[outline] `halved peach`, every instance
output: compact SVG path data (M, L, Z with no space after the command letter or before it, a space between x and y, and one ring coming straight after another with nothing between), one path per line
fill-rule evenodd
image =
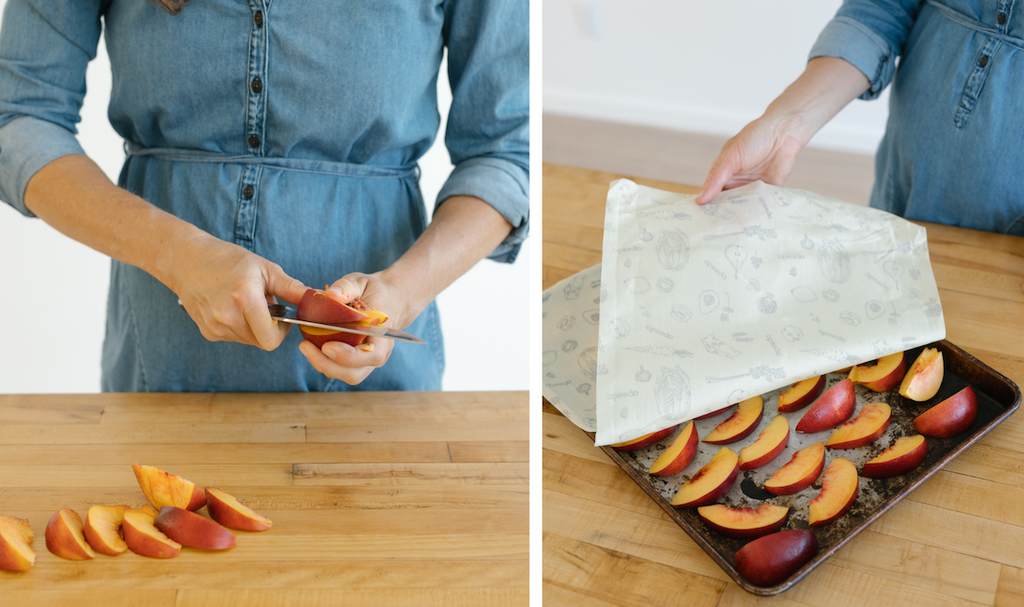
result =
M145 465L133 464L133 470L142 490L151 504L158 509L164 506L172 506L196 510L206 504L206 495L192 482L154 467Z
M69 560L85 560L95 558L96 553L84 538L82 518L74 511L68 508L62 508L52 516L46 527L45 538L47 549L56 556Z
M778 531L785 523L790 508L766 503L755 508L749 507L732 508L719 504L699 507L696 512L708 527L726 536L741 539L750 539L759 537Z
M924 436L919 435L899 438L893 445L865 464L860 475L869 478L887 478L905 473L918 467L924 460L927 454L927 443Z
M925 348L907 371L900 385L899 394L904 397L919 402L927 400L935 396L939 390L944 374L944 367L942 353L934 348Z
M825 374L798 382L788 389L779 395L778 412L783 413L793 412L799 410L813 402L822 392L826 383Z
M123 522L123 513L130 508L126 505L113 506L95 505L89 508L83 527L85 537L90 546L98 553L110 556L117 556L123 553L128 549L119 532Z
M845 514L853 506L859 491L859 481L857 471L853 463L843 458L835 458L824 471L823 476L822 491L809 504L809 525L812 527L824 525L832 522Z
M807 433L820 432L831 428L847 420L854 412L856 400L852 382L847 378L834 385L805 413L796 427L796 432Z
M891 408L887 403L869 403L863 407L856 417L846 422L834 431L825 443L826 447L834 449L849 449L863 446L871 443L881 436L890 425L891 417Z
M699 438L693 421L690 421L667 449L653 463L648 470L649 474L660 476L670 476L679 473L688 466L697 452Z
M878 359L874 365L859 365L852 368L849 373L849 379L855 384L860 384L875 392L881 392L890 390L900 384L906 372L905 352L900 352Z
M676 507L692 507L710 504L726 494L730 491L738 475L739 465L737 454L726 447L722 447L707 464L693 475L687 482L682 485L670 503Z
M215 521L227 528L248 531L263 531L271 528L273 522L242 504L233 496L216 488L209 487L205 489L207 496L207 508L210 515Z
M36 556L30 545L33 539L34 535L28 520L7 516L0 516L0 569L11 571L28 571L34 563Z
M678 424L667 428L651 433L632 440L610 445L614 450L625 452L631 452L641 449L658 442L671 434L678 428Z
M777 585L787 579L818 554L818 542L813 532L805 529L797 529L778 532L756 539L742 547L736 554L735 559L737 572L752 584L763 587Z
M123 512L123 529L124 539L127 545L132 552L139 555L154 558L173 558L179 554L182 546L168 537L153 525L156 515L148 505L141 509L129 509Z
M307 289L299 303L297 313L298 317L303 320L326 324L352 323L356 325L369 326L380 325L388 319L388 314L371 309L357 297L348 303L343 303L329 296L326 290ZM300 331L304 338L320 348L325 344L332 341L340 341L356 347L366 341L367 336L353 333L325 329L300 325Z
M703 442L711 444L729 444L739 441L753 432L760 422L763 414L763 400L761 396L756 396L740 402L736 411L728 418L719 424L704 438Z
M797 493L814 483L824 468L825 450L823 443L818 442L795 453L790 461L772 475L764 485L764 489L776 495L789 495Z
M759 435L756 441L749 446L742 449L739 454L739 462L740 470L752 470L760 467L770 462L783 452L787 445L790 433L788 420L784 416L778 415L772 421Z
M917 417L914 421L915 427L920 434L933 438L949 438L965 432L976 419L978 412L977 396L972 387L968 386Z

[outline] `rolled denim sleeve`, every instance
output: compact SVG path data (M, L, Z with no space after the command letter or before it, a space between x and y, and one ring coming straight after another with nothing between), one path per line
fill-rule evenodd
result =
M809 55L809 60L822 56L842 58L858 68L869 80L870 88L859 97L865 100L875 99L892 80L896 66L896 59L901 53L924 0L845 0L836 15L826 26L819 36Z
M27 216L34 216L24 203L24 193L29 180L46 164L65 155L84 153L75 136L86 88L85 74L88 62L95 56L101 29L100 16L104 3L99 0L8 0L5 7L0 35L0 199Z
M448 50L448 68L453 98L448 120L445 142L455 168L439 193L437 205L453 195L465 195L480 198L496 209L513 227L512 233L487 257L496 261L512 263L528 233L529 219L529 20L527 0L452 0L446 3L445 39Z

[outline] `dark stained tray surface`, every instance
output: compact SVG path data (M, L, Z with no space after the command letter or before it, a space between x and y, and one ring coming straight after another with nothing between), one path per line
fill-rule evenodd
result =
M826 468L834 457L848 458L859 469L901 437L917 434L912 422L915 417L969 385L973 387L978 397L979 414L973 425L963 434L947 439L927 438L928 454L921 466L906 474L886 479L860 478L860 492L852 509L833 523L812 529L819 543L819 554L784 582L772 587L755 586L739 575L735 568L735 553L749 541L729 538L710 529L699 519L695 508L677 509L669 504L678 487L704 465L724 445L711 445L701 442L697 455L687 468L677 475L662 478L648 475L646 469L674 439L684 426L660 442L635 452L619 452L607 446L602 448L635 482L743 588L753 594L765 596L781 593L790 588L847 542L962 452L1017 410L1021 402L1021 392L1013 382L947 340L928 345L937 348L943 353L945 373L939 392L930 400L919 403L901 397L896 389L882 394L856 385L857 409L854 415L868 402L886 402L892 407L892 421L886 432L872 444L860 448L840 450L826 449ZM792 496L773 496L759 489L771 475L789 461L795 451L814 443L827 440L832 430L805 435L794 432L796 424L809 407L786 415L790 423L790 440L786 450L773 461L757 470L741 471L732 490L718 502L731 507L756 506L765 502L790 507L789 517L783 529L808 529L808 504L821 490L821 477L810 487ZM757 429L741 441L726 446L736 452L752 443L777 414L778 397L783 389L764 394L764 414ZM695 421L700 438L729 416L734 409L706 420ZM826 390L845 378L846 374L832 373L827 376ZM907 351L907 368L917 357L922 347Z

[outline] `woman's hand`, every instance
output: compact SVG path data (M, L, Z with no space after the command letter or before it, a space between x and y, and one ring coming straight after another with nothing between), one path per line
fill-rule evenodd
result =
M375 369L384 365L390 356L394 346L393 340L376 337L368 337L366 342L356 347L342 342L329 342L321 349L305 339L298 348L316 370L327 376L355 385L363 381ZM407 310L397 288L388 282L387 271L374 274L352 273L338 280L327 289L327 296L341 303L348 303L358 297L371 309L386 313L390 316L383 326L404 329L418 316L419 310Z
M168 285L179 297L184 307L208 341L231 341L256 346L268 351L277 348L285 338L291 324L272 321L267 303L276 303L276 296L294 305L298 303L306 289L301 282L288 276L279 266L238 246L209 236L190 241L176 255L175 269L169 276Z

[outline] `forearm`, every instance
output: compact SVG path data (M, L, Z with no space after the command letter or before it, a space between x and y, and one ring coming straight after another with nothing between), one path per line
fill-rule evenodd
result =
M405 254L382 274L382 279L399 288L406 297L406 317L409 322L442 291L500 244L512 229L512 225L491 206L478 198L466 196L453 196L438 207L431 222L423 234Z
M208 234L114 185L91 159L81 155L70 155L59 158L48 164L29 181L25 194L25 205L35 214L60 232L110 257L145 270L170 287L174 258L180 244L211 238Z
M869 82L862 72L845 60L832 57L818 57L808 62L804 72L777 98L769 106L762 117L773 121L788 133L799 140L801 147L809 141L811 137L848 104L869 88Z

